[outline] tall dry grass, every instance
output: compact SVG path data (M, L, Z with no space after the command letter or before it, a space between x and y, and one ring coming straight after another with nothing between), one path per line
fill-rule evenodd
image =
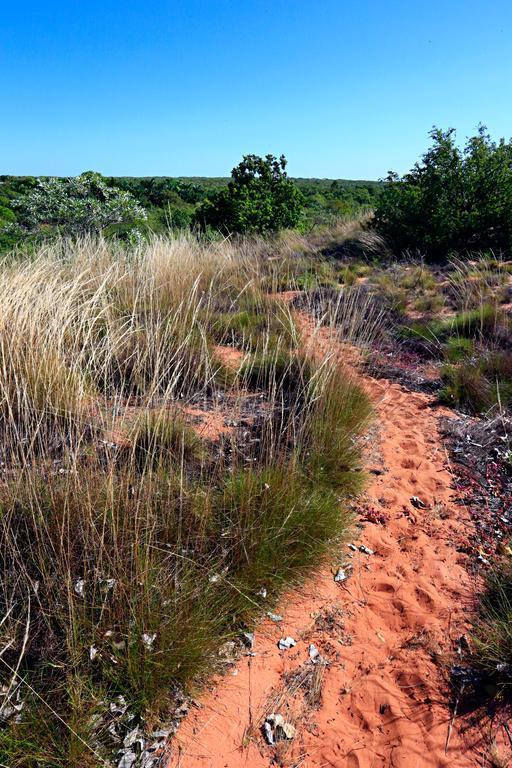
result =
M204 245L186 236L156 240L132 253L94 239L48 246L30 262L5 264L0 271L0 450L2 475L0 487L0 672L3 683L0 706L7 725L0 731L0 762L12 766L105 765L135 721L167 719L175 691L198 680L217 663L221 642L239 635L288 588L318 564L351 523L344 501L362 486L357 438L371 411L366 397L331 355L318 362L304 355L290 309L269 294L276 263L259 249L228 241ZM190 416L190 405L206 414L219 413L230 430L206 440ZM218 344L236 347L240 364L228 368L218 355ZM126 697L127 713L116 720L109 708L119 695Z

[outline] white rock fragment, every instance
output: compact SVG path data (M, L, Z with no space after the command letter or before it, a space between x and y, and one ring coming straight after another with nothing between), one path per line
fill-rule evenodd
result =
M277 713L272 713L267 716L264 726L264 733L268 743L273 746L278 741L286 739L293 739L296 733L296 728L290 723L285 721L282 715Z
M283 616L271 612L267 612L267 615L269 619L277 623L281 622L283 620Z
M342 582L347 580L348 576L346 572L343 568L339 567L337 572L334 577L334 581L337 582Z
M128 708L125 698L120 694L114 701L109 704L110 712L115 715L124 715Z
M281 650L286 650L290 649L296 645L296 643L295 639L290 636L285 637L287 638L281 638L278 642L278 648Z
M24 703L20 701L20 703L12 705L7 704L0 708L0 721L7 721L15 715L19 715L24 707Z
M270 746L274 746L275 742L273 730L271 723L267 721L265 721L263 728L265 738L267 742Z
M320 660L321 656L319 651L314 644L311 643L309 646L309 656L311 660L314 664L315 663Z
M281 727L281 728L286 739L290 740L294 738L296 733L296 729L295 728L291 723L285 722L284 722Z
M154 643L156 639L156 633L143 633L142 637L142 641L145 647L148 651L152 651Z
M139 728L135 727L134 729L129 732L125 737L123 741L123 746L126 748L131 748L138 744L140 745L141 749L144 747L144 739L142 734Z
M131 768L135 763L136 759L136 755L133 751L129 750L123 753L117 767L118 768Z
M159 740L164 740L168 738L170 734L170 730L168 729L160 729L154 731L150 734L151 738Z

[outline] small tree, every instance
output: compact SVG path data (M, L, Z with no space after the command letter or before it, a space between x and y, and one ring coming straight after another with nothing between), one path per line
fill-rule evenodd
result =
M477 135L468 140L463 151L456 145L454 129L443 131L434 127L431 133L433 144L409 173L401 177L391 172L375 210L375 226L397 251L411 250L420 252L430 259L444 258L451 251L481 250L492 249L510 251L512 244L512 145L502 139L498 144L492 141L484 126L480 126Z
M252 232L262 233L297 227L300 223L304 200L301 192L286 175L286 159L283 155L278 159L270 154L263 158L252 154L244 156L242 162L232 170L231 179L226 189L220 190L202 204L196 215L196 222L203 227L208 225L216 229L227 232L245 233Z
M45 229L67 235L80 235L88 233L100 233L112 224L131 223L146 219L146 212L130 193L108 185L100 174L93 172L86 172L79 176L65 179L55 178L38 179L37 186L27 194L12 201L11 206L16 212L18 226L26 232L34 233Z

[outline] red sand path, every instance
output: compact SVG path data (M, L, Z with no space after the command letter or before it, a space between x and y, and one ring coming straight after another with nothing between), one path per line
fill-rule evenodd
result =
M279 609L284 618L280 625L266 619L255 631L254 656L245 656L200 699L201 705L185 719L171 745L170 768L265 768L277 764L307 768L331 766L338 768L431 768L492 765L480 759L489 747L475 728L462 733L461 720L456 719L446 753L445 748L451 715L446 670L464 626L473 587L464 556L457 553L453 543L468 535L469 518L462 507L451 504L451 477L437 427L437 414L426 395L411 393L395 383L363 377L362 381L374 401L380 433L378 439L383 475L374 476L368 491L369 504L386 511L390 519L384 524L365 523L358 540L376 552L372 556L343 547L342 559L354 564L353 576L343 584L335 583L329 567L312 577L302 590L285 596ZM319 705L306 702L303 689L292 683L312 667L308 654L309 643L314 643L329 664L324 668ZM275 750L264 743L260 730L265 714L277 710L297 725L297 737ZM313 347L321 353L331 342L327 330L316 331ZM277 641L288 634L298 641L292 650L278 651ZM415 510L409 499L416 494L430 507L426 510ZM303 318L304 328L311 337L312 325Z

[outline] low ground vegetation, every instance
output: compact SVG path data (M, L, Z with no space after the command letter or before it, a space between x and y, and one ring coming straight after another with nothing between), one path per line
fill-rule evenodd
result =
M273 605L278 595L317 566L351 525L347 501L364 483L358 438L371 413L367 398L331 358L318 362L304 354L290 310L270 294L278 268L252 248L250 253L227 243L202 245L189 236L169 241L156 240L134 253L115 250L102 239L58 243L32 260L5 265L0 274L0 360L2 480L0 510L2 716L6 723L0 731L0 762L13 767L100 765L111 758L134 724L167 722L177 695L198 682L219 663L219 647L252 628L255 619ZM230 350L236 364L226 364L224 351Z

